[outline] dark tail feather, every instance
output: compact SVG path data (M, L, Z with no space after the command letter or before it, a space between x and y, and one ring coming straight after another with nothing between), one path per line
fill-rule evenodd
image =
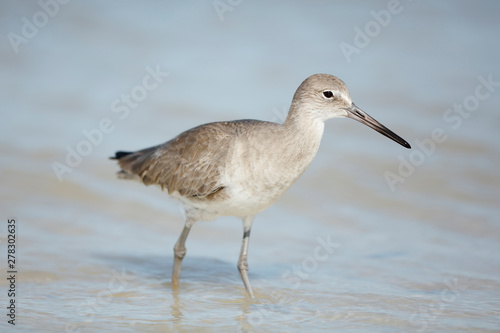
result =
M132 152L119 151L114 154L116 155L109 158L113 160L118 160L118 163L122 169L122 170L118 171L117 176L118 174L118 178L127 179L132 179L136 178L137 175L132 172L131 172L130 168L132 163L139 157L140 157L140 154L136 154Z
M119 151L114 154L116 155L109 158L112 159L118 160L123 157L134 153L132 152Z
M118 163L122 170L118 171L118 178L131 179L141 178L144 171L150 164L148 161L151 159L152 155L160 146L153 147L134 152L130 152L120 151L116 152L114 157L110 157L110 159L118 160Z

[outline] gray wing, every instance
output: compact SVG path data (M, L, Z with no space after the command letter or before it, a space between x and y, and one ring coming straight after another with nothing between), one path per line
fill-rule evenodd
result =
M145 185L155 184L167 189L169 194L177 191L183 196L204 198L221 190L224 186L221 181L220 167L226 159L231 139L235 134L234 127L229 125L232 123L211 123L196 127L185 132L164 144L131 153L123 152L117 152L115 158L122 169L118 174L123 178L140 178Z

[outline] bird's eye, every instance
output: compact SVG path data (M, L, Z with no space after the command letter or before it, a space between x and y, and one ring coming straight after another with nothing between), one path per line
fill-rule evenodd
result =
M334 93L333 95L332 91L324 91L323 93L324 97L329 98L330 98L334 97Z

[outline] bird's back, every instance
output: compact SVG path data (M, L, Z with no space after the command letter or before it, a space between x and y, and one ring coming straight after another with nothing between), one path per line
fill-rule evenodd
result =
M225 164L229 153L239 137L248 135L253 129L271 126L281 126L274 123L252 120L239 120L227 122L217 122L201 125L184 132L164 144L134 152L117 152L113 158L117 159L122 170L118 173L121 178L132 179L139 179L146 185L154 184L168 190L169 194L174 194L193 200L213 200L222 199L225 193L224 189L226 185L223 180L223 173L226 168Z

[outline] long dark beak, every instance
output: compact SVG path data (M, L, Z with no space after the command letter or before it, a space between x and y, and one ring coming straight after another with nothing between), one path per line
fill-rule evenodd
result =
M375 130L381 134L393 140L403 146L407 148L412 148L406 141L383 125L366 113L359 108L353 103L352 103L351 107L343 109L347 111L347 117L351 118L360 122L366 125Z

